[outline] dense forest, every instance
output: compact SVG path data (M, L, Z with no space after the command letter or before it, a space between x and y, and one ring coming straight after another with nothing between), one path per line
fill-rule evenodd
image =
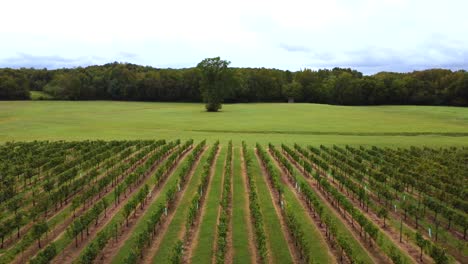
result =
M322 103L344 105L370 105L389 104L440 105L468 106L468 72L463 70L455 72L443 69L433 69L408 73L381 72L367 77L356 70L339 68L316 70L305 69L295 72L261 68L233 68L236 84L225 99L227 103L244 102L282 102L292 99L297 102ZM162 69L125 63L111 63L105 65L53 70L24 68L18 69L0 68L0 100L30 100L30 91L42 91L60 100L114 100L149 101L168 101L201 102L199 87L201 76L197 68L177 69Z

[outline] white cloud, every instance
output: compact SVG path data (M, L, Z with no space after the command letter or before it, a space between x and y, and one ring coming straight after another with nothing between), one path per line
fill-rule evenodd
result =
M380 70L408 71L414 68L447 67L460 68L467 67L468 55L468 19L464 13L468 6L464 1L378 0L340 0L318 1L297 0L289 1L220 1L202 0L198 1L104 0L61 1L51 0L14 0L1 3L0 32L0 66L43 66L56 67L117 61L125 61L159 67L191 67L205 57L218 56L231 60L233 66L260 67L272 67L295 70L306 67L353 67L370 73ZM55 57L63 60L53 61Z

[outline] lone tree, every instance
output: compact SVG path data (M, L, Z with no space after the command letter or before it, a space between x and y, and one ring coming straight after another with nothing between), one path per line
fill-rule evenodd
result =
M197 66L201 73L200 91L204 101L207 112L216 112L222 108L222 103L233 82L233 75L232 71L227 66L231 63L225 60L221 60L220 57L208 58L200 62Z

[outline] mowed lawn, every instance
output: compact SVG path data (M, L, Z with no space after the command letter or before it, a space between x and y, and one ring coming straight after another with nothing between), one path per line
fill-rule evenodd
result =
M243 139L249 144L271 142L277 144L283 143L318 144L338 144L396 146L421 145L435 146L444 145L468 145L468 108L454 107L408 106L371 106L361 107L308 104L265 103L259 104L232 104L224 105L220 113L205 113L203 104L193 103L170 103L93 101L77 102L69 101L1 101L0 106L0 142L11 141L49 140L118 139L152 139L156 138L173 139L185 139L192 138L196 140L207 139L211 141L218 139L228 142L231 138L237 146Z

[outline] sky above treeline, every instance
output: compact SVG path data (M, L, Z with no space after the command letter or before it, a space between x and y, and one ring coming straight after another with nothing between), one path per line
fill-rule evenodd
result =
M0 20L0 67L30 67L50 69L94 65L118 61L163 68L181 68L192 67L205 58L218 56L232 62L232 67L258 67L275 68L294 71L306 68L317 69L321 68L348 67L370 74L382 71L406 72L431 68L468 69L468 1L464 0L298 0L265 1L249 0L224 1L188 0L129 0L125 1L113 0L16 0L2 2Z

